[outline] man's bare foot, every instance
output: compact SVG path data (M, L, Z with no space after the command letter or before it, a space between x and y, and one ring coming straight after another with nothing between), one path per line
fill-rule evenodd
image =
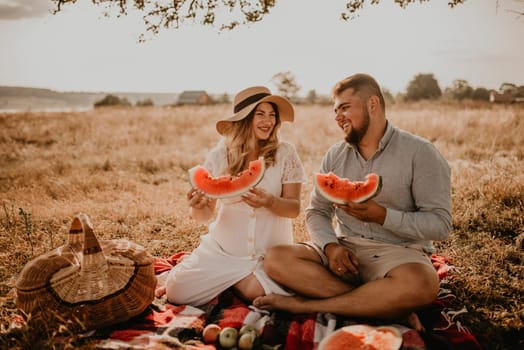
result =
M420 332L425 332L425 329L418 316L415 312L411 312L411 313L407 315L405 319L403 320L407 325L416 330Z
M306 307L306 299L296 296L285 296L277 294L268 294L270 295L261 296L254 299L253 304L256 307L265 310L281 310L293 313L305 313L309 312Z

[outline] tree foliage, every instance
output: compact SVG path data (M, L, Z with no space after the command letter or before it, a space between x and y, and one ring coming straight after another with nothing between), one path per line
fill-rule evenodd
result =
M318 98L317 93L315 89L310 89L312 90L309 90L306 96L305 102L312 104L316 103Z
M172 28L177 29L186 23L195 23L207 26L217 26L221 30L234 28L242 24L247 24L260 21L265 17L276 4L276 0L90 0L94 5L106 7L104 14L109 15L109 9L116 8L121 16L128 14L129 9L133 9L142 14L144 23L147 31L157 34L162 28L167 29ZM341 8L341 19L348 20L352 18L367 3L374 5L380 4L380 0L345 0L345 9ZM78 0L52 0L55 4L54 14L60 12L64 5L74 4ZM403 9L412 3L418 2L423 3L430 0L392 0ZM464 0L448 0L448 4L451 8L466 1ZM319 8L323 5L319 2Z
M147 98L147 99L137 101L136 104L137 107L143 107L154 106L154 103L152 99L151 98Z
M382 93L385 100L387 104L393 103L395 102L395 98L389 89L384 87L381 87Z
M468 99L479 101L489 101L490 97L490 91L483 87L479 87L473 88L466 80L462 79L455 79L450 87L446 87L444 94L448 99L461 101Z
M354 18L356 13L364 7L366 3L370 3L372 5L380 4L380 0L351 0L346 3L346 11L341 14L342 19L347 20ZM403 9L409 5L417 2L422 3L430 1L428 0L392 0ZM466 0L448 0L448 6L452 8L459 4L461 4Z
M260 21L265 15L269 13L269 9L275 6L275 0L91 0L93 4L106 6L104 14L109 16L109 9L117 8L120 16L128 14L129 9L134 9L142 14L147 31L157 34L161 28L179 28L186 23L197 23L203 25L218 25L221 29L232 29L241 24L256 22ZM78 0L51 0L56 4L54 12L55 14L61 11L64 5L73 4Z
M117 96L111 94L107 94L104 98L100 100L95 102L94 105L95 108L99 107L112 106L131 106L131 103L125 98L121 98Z
M466 80L461 79L457 79L452 82L452 85L450 89L449 87L449 93L452 98L456 100L461 100L468 99L472 97L473 89Z
M489 101L490 97L490 92L487 88L481 87L477 87L472 91L471 98L474 100Z
M278 93L287 98L291 99L296 96L297 92L302 88L296 83L296 77L289 71L281 72L274 75L271 80L275 85L277 87Z
M408 85L405 98L410 101L416 101L424 99L438 99L442 94L441 90L438 83L433 74L421 74L423 73L415 75Z

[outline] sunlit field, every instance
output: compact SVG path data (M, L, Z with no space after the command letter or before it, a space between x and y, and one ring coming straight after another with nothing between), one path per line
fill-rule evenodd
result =
M154 256L167 257L176 252L193 250L206 228L189 219L185 193L189 188L187 170L203 161L207 152L219 139L213 124L217 118L228 114L230 106L219 105L208 107L173 107L111 108L75 113L38 113L0 114L0 305L1 347L25 348L31 344L37 348L52 348L57 333L35 329L24 329L8 333L12 316L16 313L14 283L23 266L34 257L63 244L74 213L83 212L90 216L99 239L125 238L143 245ZM524 318L523 294L524 213L524 106L481 105L467 104L429 104L389 105L387 115L392 124L432 140L448 160L452 169L453 231L448 241L437 243L438 253L451 259L454 265L448 286L456 296L458 305L467 307L468 313L458 316L461 324L476 333L486 349L516 349L523 346ZM281 128L281 138L295 143L309 177L302 193L302 207L306 206L312 186L311 177L330 145L340 140L342 135L335 125L330 106L298 106L294 125L286 124ZM304 215L300 215L294 224L296 240L309 239L304 224Z

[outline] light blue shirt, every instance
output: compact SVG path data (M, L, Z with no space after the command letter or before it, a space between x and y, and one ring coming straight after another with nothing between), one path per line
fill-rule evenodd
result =
M343 210L334 208L332 202L328 201L316 190L312 192L310 204L306 209L306 223L313 242L323 248L329 243L337 243L337 236L361 237L401 245L419 244L427 252L434 252L432 240L445 240L451 231L451 191L450 168L447 162L433 144L422 138L394 127L388 122L386 131L380 142L379 147L373 156L366 160L360 155L357 148L343 141L332 146L323 158L320 169L321 173L333 172L340 177L348 178L352 181L363 181L366 175L372 172L382 176L382 188L380 193L373 199L387 210L384 224L365 222L347 214Z

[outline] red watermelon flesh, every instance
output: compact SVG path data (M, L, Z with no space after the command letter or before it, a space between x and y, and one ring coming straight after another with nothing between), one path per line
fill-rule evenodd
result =
M332 172L326 173L328 174L318 173L314 174L314 184L317 190L327 199L334 203L341 204L346 204L350 202L359 203L365 202L378 194L382 186L382 177L372 172L366 176L366 181L355 181L353 182L346 178L340 178Z
M374 327L366 325L350 325L342 328L336 331L322 341L319 345L318 350L340 350L344 349L357 350L398 350L402 344L402 335L395 327L385 326Z
M207 197L216 199L233 197L238 196L248 191L259 183L264 176L265 168L264 157L258 159L250 162L247 169L234 176L229 175L225 175L217 177L212 177L207 169L200 165L194 167L189 170L189 177L192 187L196 188L203 192Z

